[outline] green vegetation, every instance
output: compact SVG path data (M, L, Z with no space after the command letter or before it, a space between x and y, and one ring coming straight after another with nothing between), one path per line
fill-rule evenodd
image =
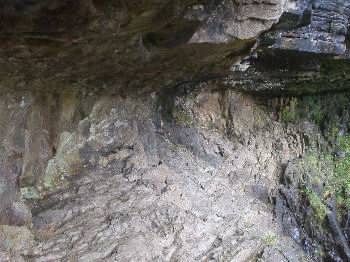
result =
M263 241L265 245L269 246L273 246L277 244L277 236L274 234L268 233L270 234L266 234L263 238L262 241Z
M333 112L331 105L327 104L327 102L322 100L320 96L307 96L300 98L294 97L290 99L289 103L281 108L280 115L280 119L284 122L288 123L289 122L297 122L302 119L305 118L309 119L313 121L318 125L322 125L326 119L329 113Z
M181 109L175 108L173 112L172 111L173 119L174 119L176 123L182 125L186 127L191 127L193 124L193 120L189 112L183 109Z
M287 98L277 98L281 101L272 101L275 112L277 110L280 121L287 124L292 123L296 124L306 120L313 122L320 127L326 139L332 144L334 144L338 138L340 132L345 129L345 130L350 128L350 112L349 108L350 102L350 92L346 93L338 94L318 95Z
M289 105L288 105L281 110L280 114L280 118L283 122L287 123L290 122L294 122L299 118L297 110L298 101L296 98L292 98Z
M333 159L328 155L319 155L313 152L309 152L303 159L301 163L301 168L304 172L306 174L303 178L303 192L310 205L313 210L314 217L318 223L323 223L326 216L326 202L328 195L321 192L324 184L329 184L330 179L333 175Z
M312 190L308 188L305 188L304 192L306 195L314 212L314 215L318 222L323 222L326 216L326 206L323 202L323 199L322 199Z
M325 219L327 201L331 198L336 200L336 210L337 214L340 218L347 214L347 210L350 209L350 136L343 136L338 138L337 154L340 156L334 157L329 154L322 155L318 155L315 153L310 153L305 156L302 162L302 167L307 175L306 175L304 183L304 190L303 192L307 198L309 203L313 210L315 218L320 222Z
M343 206L349 209L350 207L350 136L346 136L339 139L339 151L343 156L335 160L335 169L333 181L332 186L334 193L336 197L338 206Z
M158 97L157 106L161 114L162 119L166 122L171 123L175 123L182 126L188 127L192 127L194 121L191 110L191 106L195 97L194 90L186 95L187 88L191 87L186 85L180 87L177 89L170 89L163 93Z

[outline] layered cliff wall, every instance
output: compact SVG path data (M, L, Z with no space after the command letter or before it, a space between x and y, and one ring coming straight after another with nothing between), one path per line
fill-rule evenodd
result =
M345 261L349 260L348 221L348 157L349 110L348 49L350 5L347 1L334 0L208 1L204 0L84 1L23 1L0 1L0 261L309 261Z

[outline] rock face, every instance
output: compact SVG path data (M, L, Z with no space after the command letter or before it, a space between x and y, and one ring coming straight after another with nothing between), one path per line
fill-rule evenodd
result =
M212 42L216 43L227 42L237 39L245 39L254 38L261 33L271 28L272 25L278 21L285 9L286 1L284 0L273 0L258 2L249 0L235 1L226 0L222 1L213 8L205 11L205 6L193 6L193 13L200 18L204 22L195 33L190 40L192 42Z
M297 27L289 31L278 31L276 34L276 42L273 46L273 48L292 50L303 52L319 53L320 54L341 55L345 56L347 48L346 44L346 40L348 33L348 29L350 13L350 3L347 1L328 1L318 0L313 3L305 4L305 1L300 1L293 4L288 12L290 12L290 16L298 16L297 23L293 25Z
M56 130L40 129L43 133L24 131L26 139L17 150L23 152L25 165L20 178L21 193L17 197L18 201L24 201L31 207L32 217L23 225L30 225L37 242L29 241L31 235L22 235L27 246L18 248L16 255L22 255L26 261L62 261L66 260L93 261L143 261L204 260L209 259L243 261L257 258L267 261L284 261L284 257L288 257L289 261L299 261L303 254L298 246L282 232L272 213L271 198L277 183L277 175L280 171L279 163L302 152L299 139L286 136L280 123L271 121L268 115L256 105L252 98L233 92L222 93L207 91L202 91L190 97L184 96L165 97L156 94L148 98L127 98L103 96L93 96L93 102L80 94L67 94L55 103L49 101L52 97L42 98L43 105L51 103L59 106L54 118L49 117L46 107L33 107L37 102L37 98L23 97L26 107L21 100L13 104L26 115L36 114L36 118L25 117L27 128L38 122L53 127L53 122L64 121L66 125L58 124ZM82 118L74 118L87 104L91 105ZM57 148L48 154L39 154L46 148ZM2 246L4 254L11 254L11 247ZM50 141L51 132L59 134L56 141ZM32 172L41 166L45 167L38 173ZM165 109L172 100L174 106ZM41 147L36 147L37 140L41 141ZM9 238L8 231L4 231L4 237ZM15 128L21 131L21 123ZM78 96L80 106L75 102ZM228 138L223 132L230 132ZM11 220L4 223L12 225ZM17 248L14 241L10 243Z
M316 220L324 209L330 190L321 183L313 183L315 166L301 166L311 149L320 155L331 150L337 139L349 133L347 100L341 99L326 113L319 102L307 97L303 109L299 100L287 96L347 90L349 86L347 74L350 70L347 47L349 8L347 1L326 0L312 1L228 1L185 0L167 1L153 0L107 1L0 1L0 134L0 261L290 261L321 260L347 261L346 235L330 211L328 219L338 233L329 230ZM341 179L342 197L346 200L347 188Z
M61 84L84 83L95 88L108 85L119 86L122 90L152 91L193 79L200 81L207 79L218 79L228 88L263 94L304 94L347 89L348 83L349 64L347 47L349 8L347 1L330 0L308 1L209 1L162 1L150 0L142 2L138 1L119 1L115 3L108 1L75 1L33 1L31 5L18 1L28 6L24 12L14 10L9 18L6 7L14 5L4 4L1 12L6 14L0 25L3 32L1 68L1 88L22 89L26 86L38 86L33 81L33 77L54 86ZM71 63L71 57L78 57L78 63Z
M346 77L348 68L348 48L347 43L350 12L348 1L327 1L319 0L317 1L289 1L284 13L281 17L278 24L260 38L260 48L258 47L255 54L233 67L234 74L228 78L228 84L252 92L260 92L280 94L303 94L346 89L349 84L348 78ZM333 60L336 56L337 61Z

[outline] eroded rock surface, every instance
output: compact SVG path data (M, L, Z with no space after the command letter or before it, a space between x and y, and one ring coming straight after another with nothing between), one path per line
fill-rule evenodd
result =
M315 251L318 246L337 262L346 257L338 250L341 243L331 244L335 237L325 229L313 234L314 220L304 218L314 210L302 199L301 182L305 170L297 170L293 164L304 159L310 147L319 152L328 150L331 144L309 115L297 124L286 124L287 120L296 120L295 100L284 96L345 90L349 88L348 31L349 7L347 1L325 0L313 1L183 1L160 1L156 0L132 1L0 1L0 102L0 261L301 261L321 257ZM331 130L334 136L348 133L343 117L340 129ZM314 240L316 245L310 248L305 244ZM278 95L274 100L265 96ZM277 217L273 212L277 202ZM304 225L312 225L302 232ZM317 120L321 117L317 107ZM328 244L319 244L322 239Z
M204 22L191 38L190 42L212 42L216 43L227 42L238 39L245 39L254 38L263 32L271 28L272 25L277 22L285 10L287 1L283 0L259 1L244 0L242 1L234 1L227 0L222 1L206 13L205 6L196 6L192 7L195 14L201 18Z
M45 129L41 144L57 148L50 159L40 158L41 148L33 148L30 152L25 149L35 143L36 133L27 133L29 143L23 143L24 160L31 156L26 166L42 161L45 168L41 176L35 175L36 181L26 179L21 185L21 195L17 196L19 201L24 201L32 210L32 218L27 224L36 239L14 250L7 246L1 248L5 258L22 255L24 261L156 261L191 260L244 261L255 258L264 261L284 261L286 256L291 261L296 261L304 256L297 244L283 233L274 217L271 203L280 170L280 163L301 153L303 149L298 137L285 136L281 124L269 120L269 116L257 106L252 98L231 92L220 93L204 91L190 97L174 96L174 108L169 111L162 107L161 96L155 94L149 98L96 97L85 117L75 122L73 117L77 112L66 107L56 113L57 118L42 121L47 125L60 119L73 124L58 131L58 141L52 142L48 141L52 131ZM60 102L65 104L75 99L68 96ZM87 98L80 97L81 104L88 104ZM27 126L38 119L27 118ZM169 121L164 114L169 113L173 120ZM8 231L4 231L3 236L8 237ZM23 235L24 241L30 241ZM38 115L44 113L39 109ZM34 105L28 104L27 109Z
M348 32L349 22L349 1L326 0L310 1L299 0L287 2L285 11L279 19L279 23L273 26L271 30L263 34L259 39L259 44L254 53L245 59L237 63L232 67L233 75L229 76L227 83L237 88L252 92L260 92L280 94L299 95L322 92L345 90L349 85L348 73L349 65L347 40L349 36Z
M154 0L142 1L65 1L16 1L28 7L19 8L4 1L1 10L6 14L1 20L0 27L3 32L1 46L1 88L20 89L38 86L37 79L54 87L58 84L84 83L92 88L99 88L110 85L119 86L121 90L150 91L176 85L190 79L200 81L207 79L217 79L228 88L264 94L305 94L348 89L349 66L347 41L348 37L349 5L347 1L327 0L309 1L305 0L241 1L205 1L158 1ZM5 7L12 8L13 12L7 12Z
M276 42L272 47L281 49L324 54L341 55L345 55L347 50L346 39L348 34L348 30L350 13L350 3L346 1L319 0L307 5L298 3L306 1L296 1L291 8L290 12L300 16L299 21L301 21L293 26L300 27L286 32L280 31L276 34Z

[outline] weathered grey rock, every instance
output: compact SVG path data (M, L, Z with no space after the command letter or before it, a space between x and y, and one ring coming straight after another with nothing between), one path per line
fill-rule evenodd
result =
M192 7L194 12L204 22L194 34L189 42L194 43L200 43L204 42L215 43L229 42L238 39L245 39L254 38L264 31L270 29L272 25L278 21L285 8L286 0L256 1L247 0L237 1L223 0L216 4L214 8L211 6L206 10L205 6L196 6Z
M319 1L289 1L285 11L280 20L272 29L261 36L253 54L238 62L232 68L233 74L227 78L228 86L252 92L283 94L304 94L347 89L350 85L348 77L349 64L347 43L349 20L349 1L317 0Z
M219 261L242 261L259 258L263 261L284 261L286 256L291 261L298 261L304 254L293 240L283 234L273 215L270 199L277 184L280 163L300 153L299 141L284 136L284 129L278 122L273 122L251 97L229 92L223 94L204 91L190 96L174 96L174 107L169 111L173 118L166 118L167 108L158 107L163 96L155 95L150 98L125 98L94 95L94 102L87 115L76 122L68 132L61 125L53 132L60 138L53 144L57 148L51 159L46 162L46 172L31 185L36 190L29 191L28 184L23 185L22 196L32 211L32 229L36 240L32 246L24 247L13 253L5 249L1 250L10 260L15 256L32 261L67 260L90 261L188 261L212 259ZM62 118L64 111L57 111L57 119L48 119L47 126ZM87 103L88 97L80 97L82 106ZM67 95L59 103L65 104L71 97ZM54 172L47 171L52 164ZM231 139L223 133L229 132ZM18 227L13 227L13 235Z
M350 4L348 1L328 0L318 0L306 5L303 3L304 1L296 1L295 8L299 14L304 8L303 13L305 17L304 25L299 26L299 28L289 31L278 30L275 35L275 42L272 46L272 48L287 50L293 50L301 52L306 52L322 54L339 55L345 55L347 50L346 39L348 33L348 29L350 14ZM291 8L291 12L296 12ZM297 3L302 2L302 4Z
M0 225L0 257L1 261L7 262L14 261L18 262L26 261L25 258L30 252L33 247L34 243L34 237L31 231L26 227L19 227Z

